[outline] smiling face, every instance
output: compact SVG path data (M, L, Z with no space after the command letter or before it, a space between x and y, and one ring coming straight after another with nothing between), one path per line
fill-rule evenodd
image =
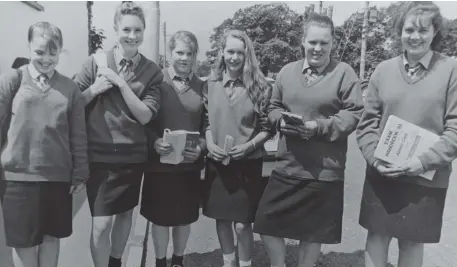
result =
M223 51L224 61L227 70L234 75L241 75L242 73L245 61L245 46L243 42L239 39L229 36L226 41L225 47Z
M143 41L144 31L144 25L142 21L138 16L132 15L122 15L118 22L115 29L117 34L118 42L122 46L125 51L130 52L136 52Z
M49 36L45 35L39 30L35 30L32 38L29 44L30 54L30 63L35 67L38 72L49 75L54 71L58 63L61 50L57 43L52 40Z
M180 40L176 40L175 47L171 52L171 64L173 67L176 73L181 76L188 76L191 71L194 64L195 58L195 56L193 52L191 47L182 41Z
M431 21L431 17L423 15L410 15L406 17L402 30L401 41L404 49L406 50L408 58L413 58L420 59L427 53L430 48L432 42L435 35L435 30Z
M332 46L333 39L331 29L327 27L321 27L317 25L310 25L306 31L306 35L303 39L303 44L305 52L305 55L309 65L315 67L320 67L324 65L329 59Z

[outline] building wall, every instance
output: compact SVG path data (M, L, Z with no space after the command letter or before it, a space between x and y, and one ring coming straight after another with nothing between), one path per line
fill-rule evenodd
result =
M2 41L0 52L0 73L10 69L13 62L16 57L29 57L27 37L28 27L32 24L41 21L47 21L53 23L61 29L63 36L64 49L61 55L59 64L57 68L63 75L71 76L78 71L81 66L88 55L87 9L85 1L75 2L62 2L64 1L53 2L47 1L38 3L44 7L44 11L39 11L21 2L17 1L5 2L0 0L0 34Z

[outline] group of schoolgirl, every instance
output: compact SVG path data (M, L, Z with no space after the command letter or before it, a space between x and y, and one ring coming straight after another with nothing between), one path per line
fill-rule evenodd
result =
M285 238L300 240L298 266L312 267L318 259L322 245L341 242L347 138L357 127L358 141L368 163L360 223L368 230L366 266L384 267L387 261L385 250L393 236L401 239L401 266L420 267L422 242L438 242L445 192L442 187L424 184L411 194L411 183L398 182L398 177L416 177L425 170L438 169L438 176L448 176L447 166L457 153L457 138L448 129L455 125L452 114L457 105L447 105L445 125L432 124L431 128L445 137L432 153L406 166L392 166L373 159L373 140L379 137L379 119L383 114L381 101L390 101L378 91L384 90L378 68L370 82L367 107L365 112L358 77L349 65L330 58L334 32L333 22L326 16L312 14L303 25L303 44L305 58L288 64L279 72L273 89L260 70L251 40L242 30L228 30L222 39L219 60L210 78L204 83L194 72L198 47L196 36L188 31L177 31L170 40L171 65L163 70L137 51L143 40L145 21L143 10L134 2L123 2L118 6L113 20L118 42L111 50L91 56L71 80L55 70L63 44L62 34L56 26L43 21L29 27L30 63L0 78L0 108L2 181L1 196L7 246L12 247L14 267L57 267L61 239L72 234L72 195L85 187L92 216L90 248L95 267L119 267L132 225L132 214L141 196L141 215L150 221L157 267L165 267L171 227L173 247L171 267L184 267L183 258L192 223L198 221L200 204L206 217L214 218L225 267L251 267L254 231L261 235L273 267L285 267ZM196 147L186 147L182 154L185 160L178 165L162 164L160 158L173 152L173 147L163 139L164 129L200 132L200 138ZM427 37L421 27L428 24L436 34L438 26L426 23L437 13L434 4L413 4L406 5L400 27ZM276 131L280 132L276 166L269 179L262 179L263 145ZM398 223L398 215L410 220L425 217L427 212L434 212L436 219L422 222L429 230L412 238L413 229L405 230L407 223ZM387 199L374 191L382 187L393 188L406 197L397 203L398 211L388 213ZM442 63L456 73L456 66L432 52L427 61L429 69ZM301 115L304 124L292 124L283 117L286 111ZM403 60L411 64L417 51L405 45ZM420 80L411 77L404 83L420 85ZM395 113L410 118L400 106ZM203 167L206 171L202 189L200 178ZM231 137L232 145L227 150L227 136ZM238 260L235 255L235 236L237 240ZM420 26L415 20L426 17ZM385 63L380 69L390 71Z
M174 250L171 266L183 266L183 255L190 232L190 224L198 220L201 203L201 174L207 149L216 155L206 174L213 179L228 168L245 181L255 175L260 177L263 143L270 137L268 123L265 116L270 86L259 70L252 45L244 32L234 31L228 40L217 78L206 83L194 74L198 45L196 37L188 31L177 31L170 40L171 66L163 70L137 51L142 42L146 24L142 7L132 2L123 2L117 8L113 19L118 42L111 50L90 56L76 75L71 79L59 73L56 68L63 45L62 33L59 28L47 22L40 22L29 26L28 38L30 63L2 76L0 80L0 125L2 129L2 167L1 196L7 246L11 247L14 267L57 266L61 238L69 237L72 232L72 195L86 189L92 220L90 248L94 265L98 267L122 266L121 260L131 229L133 208L138 205L141 193L141 214L152 222L152 231L156 256L156 266L165 266L170 226L172 230ZM178 165L162 164L159 157L173 152L173 147L162 139L164 129L200 132L201 137L196 148L186 148L183 153L184 161ZM250 200L251 191L239 193L237 204L224 200L229 206L247 206L239 221L250 223L255 200ZM224 209L211 194L205 210L210 215ZM219 147L227 134L233 137L233 148L227 153ZM261 190L260 179L253 179L248 185L258 200ZM220 232L231 230L231 222L223 219ZM220 165L221 158L231 158L232 164ZM209 187L223 187L220 181ZM144 176L143 192L139 191ZM253 162L254 168L244 169ZM233 241L233 236L224 241Z

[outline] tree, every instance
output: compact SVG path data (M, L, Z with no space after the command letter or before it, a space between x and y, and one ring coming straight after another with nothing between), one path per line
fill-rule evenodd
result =
M87 1L86 4L88 20L88 32L89 36L88 41L88 52L90 56L91 54L91 35L92 21L93 15L92 11L93 1Z
M210 63L208 60L204 60L202 61L198 60L197 63L196 70L196 74L200 77L206 77L210 75L211 73L211 68L212 68Z
M210 50L206 54L210 63L214 65L215 57L221 45L221 39L224 33L230 29L237 29L245 31L252 41L254 46L256 55L262 70L265 74L270 73L277 73L286 64L296 60L301 57L300 41L301 33L302 16L289 8L287 4L283 3L275 3L273 4L259 4L239 10L234 14L233 18L225 19L219 26L215 28L209 39L212 45Z
M402 53L401 43L393 29L394 18L407 2L396 2L385 8L376 9L376 7L370 8L378 11L378 21L374 23L369 23L368 28L367 48L366 57L366 68L364 80L369 78L377 65L382 61L389 59ZM332 57L347 63L351 65L356 72L359 73L360 65L360 54L362 34L363 17L363 13L354 13L342 25L335 28L335 46L332 52ZM443 39L437 49L437 51L449 56L457 56L457 19L452 21L445 19L445 28L443 34Z
M392 38L391 29L391 23L392 19L385 11L385 9L381 9L371 8L374 10L378 11L378 22L374 23L369 23L368 28L368 32L366 56L366 65L365 78L370 77L372 72L380 62L392 57L398 52L393 47L398 43ZM335 37L334 48L332 52L332 58L345 62L351 65L358 75L359 74L360 66L361 42L362 38L363 18L363 13L353 13L351 17L344 22L342 26L335 27Z
M92 12L93 1L87 1L86 3L88 19L88 54L90 55L97 52L97 50L102 49L103 47L103 42L106 38L104 35L104 31L101 29L96 29L92 24L93 13Z
M440 49L442 53L447 55L453 57L457 56L457 19L455 19L451 21L447 20L445 24L446 25L443 38L440 45Z

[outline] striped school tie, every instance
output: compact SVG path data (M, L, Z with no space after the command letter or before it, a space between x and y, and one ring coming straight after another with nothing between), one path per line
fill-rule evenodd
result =
M121 68L120 67L119 75L123 78L127 77L132 71L133 63L133 61L131 60L122 59L119 64Z
M38 77L38 84L41 89L44 89L48 87L49 86L48 81L49 83L49 77L45 74L40 74Z
M316 79L318 78L318 74L317 69L310 67L304 70L305 80L306 84L308 84L312 82Z
M230 84L228 88L227 89L228 94L229 98L232 98L234 94L234 89L235 81L231 80L233 81L230 81Z
M186 89L190 86L190 81L189 77L184 78L177 76L176 75L173 79L173 81L176 81L175 85L178 87L179 91Z
M415 66L410 66L410 64L406 64L405 67L406 70L409 77L410 78L413 80L414 80L420 76L419 74L420 74L423 69L421 64L420 63Z

